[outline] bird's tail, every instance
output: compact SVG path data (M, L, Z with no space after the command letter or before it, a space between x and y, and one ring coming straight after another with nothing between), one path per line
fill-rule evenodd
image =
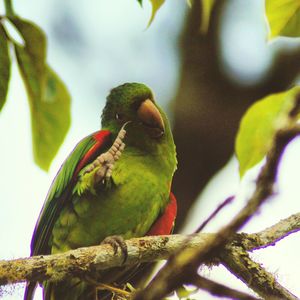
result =
M30 282L26 284L26 286L24 294L24 300L32 300L35 292L36 286L37 285L36 282Z

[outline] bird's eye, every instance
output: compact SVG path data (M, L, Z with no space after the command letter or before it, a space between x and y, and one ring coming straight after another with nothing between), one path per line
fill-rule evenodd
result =
M123 115L119 113L116 113L115 118L117 120L122 120L123 119Z

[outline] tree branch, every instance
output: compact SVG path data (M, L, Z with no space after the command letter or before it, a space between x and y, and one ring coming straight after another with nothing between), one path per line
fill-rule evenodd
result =
M264 230L257 233L249 234L245 233L237 234L232 243L226 245L225 251L220 252L220 261L229 271L246 284L249 288L253 289L256 293L264 298L272 297L272 299L299 299L282 286L281 286L273 275L265 270L261 265L253 261L246 251L252 251L270 246L274 246L279 241L293 233L300 231L300 212L287 218Z
M231 204L235 197L236 196L231 196L227 198L223 201L223 202L219 204L213 212L207 217L201 225L197 228L196 233L203 231L203 230L211 220L213 220L222 209L229 204Z
M63 280L71 276L76 276L81 278L88 274L92 276L97 271L125 265L134 265L139 263L156 261L166 259L186 242L187 236L183 235L172 235L168 236L159 236L136 238L125 241L127 245L128 253L128 258L123 265L124 258L121 249L115 255L113 248L109 245L104 244L96 246L81 248L62 253L42 256L36 256L28 258L6 261L4 260L0 261L0 285L20 282L25 281L37 281L41 282L45 280L52 281L58 281ZM202 233L197 235L192 236L190 240L189 249L195 248L206 243L213 234Z
M190 283L191 283L197 287L202 289L206 291L215 296L219 296L228 298L232 299L247 300L258 300L258 298L254 297L242 292L235 290L224 285L203 277L199 275L198 275L193 278L192 278Z
M299 299L280 284L279 284L274 275L268 272L259 264L253 261L243 247L238 245L234 245L235 242L228 247L226 247L226 251L222 251L220 258L222 264L233 274L239 279L243 281L246 285L254 291L264 299L282 300L283 299L294 300Z
M251 251L263 248L270 246L274 246L277 242L291 234L300 230L299 226L300 220L300 213L292 215L286 219L282 220L276 224L260 232L251 234L244 234L243 246L247 251Z
M44 256L39 256L22 259L18 259L7 261L4 260L0 261L0 285L8 284L26 281L37 281L41 282L45 280L53 281L57 281L76 276L82 278L88 274L92 276L97 271L119 266L122 266L123 258L122 251L118 251L115 255L111 245L101 245L73 250L64 253ZM181 235L159 236L136 238L125 241L128 249L128 258L124 265L133 265L137 263L156 261L166 259L181 248L186 242L187 238L189 239L188 249L196 249L206 244L217 235L210 233L202 233L189 236ZM274 244L290 234L300 230L300 212L287 218L267 229L258 233L250 234L243 233L235 235L233 243L226 246L228 255L221 259L222 263L229 265L228 259L232 265L234 260L230 252L238 245L244 251L251 251L258 248L258 241L264 247ZM237 267L231 267L233 273L238 274L242 272ZM237 260L236 265L239 266L240 257L234 256Z

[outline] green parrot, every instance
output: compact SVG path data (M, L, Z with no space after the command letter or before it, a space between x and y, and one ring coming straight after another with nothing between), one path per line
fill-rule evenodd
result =
M110 236L117 236L123 239L148 235L170 234L173 227L177 209L175 196L171 193L171 183L177 164L175 147L169 123L165 114L156 103L152 92L146 85L138 83L126 83L111 90L102 114L102 129L86 137L80 141L62 165L51 186L39 216L33 235L31 243L31 255L47 255L99 244ZM65 281L55 283L43 282L43 299L50 300L81 300L96 299L96 288L90 283L73 277ZM120 270L116 269L99 274L100 282L107 283L117 282L124 274ZM25 300L33 299L36 283L28 282L24 296Z

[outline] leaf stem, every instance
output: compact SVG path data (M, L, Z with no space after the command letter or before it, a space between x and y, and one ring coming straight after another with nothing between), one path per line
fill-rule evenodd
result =
M9 18L10 17L15 15L13 7L12 2L11 0L4 0L6 14Z

